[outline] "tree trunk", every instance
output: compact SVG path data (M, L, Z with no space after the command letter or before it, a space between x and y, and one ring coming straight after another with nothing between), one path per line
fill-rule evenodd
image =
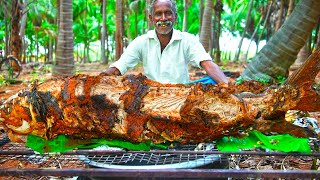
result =
M190 4L189 0L183 0L184 6L184 11L183 22L182 31L187 32L188 30L188 22L187 24L188 18L188 9Z
M206 5L204 10L202 26L201 25L200 40L201 44L202 44L207 52L211 50L210 47L211 26L212 22L213 7L213 3L212 0L207 0Z
M11 50L11 54L17 58L19 60L21 59L22 47L22 42L20 36L20 29L21 11L21 4L19 0L12 0L12 7L11 26L11 40L10 38L11 46L10 44Z
M25 29L27 22L27 10L28 0L23 0L22 16L21 21L20 32L21 40L22 46L21 44L22 50L23 55L24 53L23 59L20 59L21 62L24 63L26 62L26 50L27 48L25 38Z
M293 64L299 51L305 44L307 40L309 35L316 23L319 17L320 13L319 9L320 5L320 0L303 0L305 1L300 1L293 11L291 15L284 23L279 30L271 39L254 58L248 65L244 72L242 74L242 79L263 79L269 81L276 80L279 75L285 77L288 75L288 71L289 67Z
M241 39L238 46L237 51L235 56L234 61L237 61L239 58L241 51L241 49L244 37L249 26L250 17L252 8L253 6L254 0L250 0L249 8L247 14L246 20L246 24L243 32L242 35Z
M280 0L280 8L278 17L275 27L274 31L275 29L275 32L277 32L281 26L283 20L284 6L284 0Z
M148 17L149 13L149 7L151 3L151 0L146 0L146 14L145 18L146 16L147 25L147 29L150 30L152 29L152 23L150 22Z
M319 28L318 33L318 35L316 45L316 49L320 48L320 28ZM319 19L318 26L319 26L320 22L320 17Z
M36 55L35 59L36 57L35 62L38 62L39 52L39 40L38 36L40 27L36 27L35 30L35 37L36 51Z
M199 26L200 24L199 29L199 37L201 35L201 31L203 19L204 9L204 0L200 0L199 4L200 8L200 10L199 15L200 13L199 18Z
M292 12L294 8L294 0L289 0L288 10L286 15L286 19L288 19Z
M72 0L61 0L60 2L59 21L58 38L56 54L56 58L55 65L54 64L52 75L57 77L60 76L68 76L73 74L74 66L73 45L73 32L72 27L73 21Z
M115 41L116 53L115 60L118 60L122 54L123 52L123 4L122 0L116 0L116 24Z
M89 39L87 35L88 33L87 18L87 12L88 8L87 4L87 0L86 1L86 5L84 11L84 37L83 58L83 63L85 63L89 62L89 56L88 51L89 53L88 49L89 47L88 42L89 44Z
M49 38L48 53L48 63L52 63L53 61L53 40L54 38L50 35L49 34Z
M9 27L8 29L10 22L9 24L9 20L5 17L5 55L6 55L10 54L11 50L10 46L10 42L9 39L10 41L10 36Z
M217 0L216 4L215 5L215 24L216 22L215 29L216 33L215 34L215 46L216 50L215 57L215 62L219 64L221 63L221 58L220 45L219 41L220 39L221 25L220 23L221 19L221 15L223 8L223 4L221 0Z
M122 40L123 44L122 48L125 48L127 45L127 43L129 40L134 39L134 36L132 39L132 36L130 30L131 28L129 27L134 26L135 28L136 24L137 23L132 24L130 20L126 21L126 23L123 23L125 18L125 17L129 18L131 12L135 10L130 10L130 8L128 2L129 1L123 1L122 6L122 13L124 13L120 16L122 16ZM126 30L128 31L125 31Z
M298 69L305 61L308 57L308 55L306 43L300 50L297 56L297 58L294 63L290 66L290 74Z
M107 64L108 62L108 60L106 58L105 43L106 37L106 0L102 0L102 21L101 38L101 60L103 64Z

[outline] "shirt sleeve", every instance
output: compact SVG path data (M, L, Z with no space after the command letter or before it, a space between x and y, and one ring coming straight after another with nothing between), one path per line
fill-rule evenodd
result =
M203 46L200 42L194 35L190 34L188 38L185 39L188 39L188 49L187 47L188 54L187 52L191 65L195 66L199 68L203 68L200 66L200 62L208 60L212 60L211 56L206 52Z
M111 64L110 67L115 67L120 71L121 75L125 74L126 72L137 65L141 59L141 53L142 41L141 37L138 37L132 41L125 50L123 54L121 55L120 59Z

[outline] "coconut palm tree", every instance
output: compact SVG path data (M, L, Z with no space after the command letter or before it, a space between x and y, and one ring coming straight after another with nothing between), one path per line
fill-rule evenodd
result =
M72 27L73 21L72 0L62 0L64 1L60 1L59 14L59 29L57 46L56 55L56 59L52 74L54 76L65 76L72 75L74 70L74 66L73 45L73 31Z
M205 9L204 10L202 22L200 36L200 41L204 47L206 51L210 51L212 46L212 44L210 47L211 33L211 29L213 10L213 4L212 0L208 0L206 3Z
M101 60L103 64L105 64L109 61L108 60L106 57L105 45L106 35L106 0L102 0L102 4L101 8L102 10L101 14L102 12L102 18L103 16L102 20L101 35Z
M120 58L120 57L123 52L123 1L121 0L116 0L116 26L115 39L116 53L116 57L115 55L116 60Z
M187 23L188 17L188 9L191 4L192 3L188 0L184 0L183 2L184 8L183 15L184 13L183 20L182 31L186 32L188 29L188 21Z
M261 50L253 59L248 65L244 72L241 75L242 78L246 80L253 79L262 79L271 82L277 80L277 77L280 76L286 77L288 75L288 71L289 67L293 64L299 51L305 44L307 40L310 33L317 22L320 15L319 6L320 8L320 0L304 0L299 2L288 19L284 23L281 27Z
M21 59L22 47L22 41L19 34L20 32L20 21L22 16L21 13L20 9L22 9L21 4L19 0L12 0L11 23L11 46L10 44L11 50L11 54L19 59Z

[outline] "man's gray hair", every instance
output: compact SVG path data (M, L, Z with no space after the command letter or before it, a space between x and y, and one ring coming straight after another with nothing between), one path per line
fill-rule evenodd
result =
M149 7L149 14L151 14L152 16L154 9L154 3L158 0L152 0L152 1ZM177 10L176 4L174 0L168 0L171 2L172 6L172 11L173 9L174 14L176 14L176 8Z

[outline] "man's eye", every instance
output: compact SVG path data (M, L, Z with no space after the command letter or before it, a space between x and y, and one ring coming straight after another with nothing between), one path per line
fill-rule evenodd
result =
M157 17L161 17L161 13L155 13L154 16Z
M170 11L165 13L167 17L168 16L172 16L173 13Z

